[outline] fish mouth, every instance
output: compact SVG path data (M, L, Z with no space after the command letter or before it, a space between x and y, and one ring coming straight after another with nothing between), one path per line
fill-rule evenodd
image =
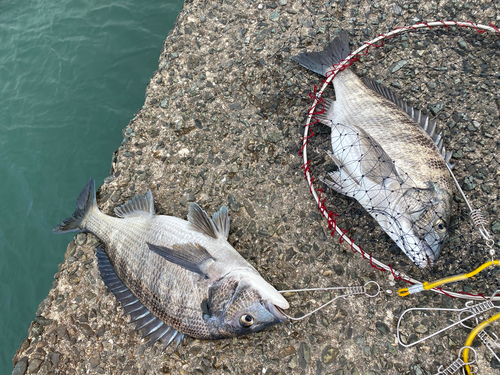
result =
M444 239L440 241L431 235L425 235L421 242L420 251L423 255L418 263L415 262L420 268L433 267L436 263L438 259L445 242Z
M445 239L441 239L427 230L423 233L420 231L412 228L413 224L409 221L402 224L398 221L395 221L396 227L391 231L386 231L395 241L398 246L411 260L411 261L421 269L433 267L437 261L444 245Z
M429 267L433 267L437 261L443 243L437 243L438 247L430 245L425 242L420 247L416 249L418 254L420 254L419 259L414 259L414 262L418 267L423 269Z
M280 322L282 322L286 320L287 319L286 315L285 315L281 312L281 308L280 308L275 305L270 301L265 301L264 306L265 304L266 309Z
M425 266L424 264L424 267L432 267L435 263L435 259L432 259L427 253L425 254L427 262Z
M431 247L425 245L427 244L423 244L420 246L414 247L409 249L405 248L405 252L408 257L412 260L415 265L422 269L428 268L433 266L436 260L435 255Z

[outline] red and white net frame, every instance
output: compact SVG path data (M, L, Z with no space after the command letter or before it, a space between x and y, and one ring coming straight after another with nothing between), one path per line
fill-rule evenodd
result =
M410 284L416 284L421 282L405 274L394 269L391 265L387 265L374 258L371 254L366 252L349 237L347 235L347 229L343 229L337 226L337 219L338 215L328 209L325 205L325 199L321 200L321 194L324 190L314 188L313 183L314 179L310 173L310 162L307 155L307 148L308 140L315 135L309 127L319 122L315 117L315 114L323 113L320 111L316 112L317 103L323 102L322 95L324 91L334 78L338 72L343 70L359 60L360 56L366 55L371 47L383 47L385 39L393 38L398 34L425 28L458 26L464 28L471 28L475 30L479 33L490 32L494 33L500 36L500 31L496 26L491 23L487 25L477 24L470 22L446 21L435 21L428 23L419 23L409 26L397 28L385 35L381 34L376 38L370 41L365 43L345 59L334 65L332 70L328 72L321 88L317 91L317 86L314 87L314 91L310 96L313 102L311 107L308 112L300 154L304 163L302 167L312 194L322 215L327 219L328 227L333 237L337 233L340 237L339 242L348 244L353 252L359 253L366 259L370 261L371 266L380 271L386 272L389 271L395 279L404 281ZM433 291L452 297L476 300L483 300L489 298L479 294L472 294L464 292L454 292L445 290L441 288L434 288ZM500 300L500 297L494 297L495 302Z

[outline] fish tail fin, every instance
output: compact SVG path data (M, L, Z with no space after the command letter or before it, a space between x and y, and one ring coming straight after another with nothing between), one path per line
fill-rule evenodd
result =
M91 178L86 185L80 194L77 200L76 209L72 216L62 222L53 229L53 233L80 232L84 231L86 219L91 211L98 208L97 207L95 189L95 181Z
M328 45L324 51L320 52L309 52L311 53L304 52L296 56L292 57L292 59L304 67L324 76L325 76L328 71L332 70L333 65L337 64L341 61L347 58L350 53L349 48L348 36L346 30L341 30L338 36Z

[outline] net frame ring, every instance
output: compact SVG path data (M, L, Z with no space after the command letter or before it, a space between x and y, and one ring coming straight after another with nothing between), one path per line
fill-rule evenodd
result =
M472 365L477 362L477 353L473 347L467 346L463 346L460 350L458 354L458 358L462 358L463 357L462 354L463 350L468 349L474 353L474 360L473 360L470 362L464 362L465 366L469 366Z
M365 290L365 295L370 298L372 298L377 297L380 293L380 286L376 281L372 280L366 282L363 287ZM374 284L377 288L377 292L376 293L372 295L370 294L366 291L368 287L370 284Z
M455 371L461 369L464 374L463 369L464 367L473 365L477 360L477 354L475 350L471 347L469 346L465 346L460 349L460 350L458 354L457 359L449 366L445 368L442 364L438 369L438 372L434 375L444 375L451 374L450 370L451 372L452 370L454 375L459 373ZM474 360L471 362L465 362L461 359L462 357L462 352L464 349L468 349L473 351L474 353Z
M386 34L381 34L373 40L366 42L360 47L353 52L349 54L347 58L334 65L332 70L326 72L326 78L323 82L319 90L314 86L314 93L310 98L314 100L308 111L302 139L302 145L299 153L303 160L304 175L309 185L310 192L313 196L322 215L330 223L330 215L334 213L330 211L322 203L320 198L321 190L317 190L313 185L314 180L311 176L309 166L310 162L307 155L307 147L308 141L314 134L310 135L310 129L317 105L321 100L323 93L339 71L343 70L359 59L360 56L367 54L370 47L383 47L385 39L392 38L398 34L410 31L415 31L422 28L445 27L456 26L468 29L473 28L477 33L491 32L497 34L500 38L500 30L491 22L487 25L473 23L472 21L461 22L459 21L446 21L438 20L431 22L420 22L409 26L399 27ZM389 272L393 275L397 275L398 271L375 258L370 254L361 249L352 239L344 235L343 229L335 225L331 235L333 236L335 232L340 236L341 242L346 242L350 247L353 252L360 253L365 259L369 259L371 266L381 271ZM453 297L471 300L483 300L486 298L482 295L477 295L461 292L453 292L448 290L433 288L432 291ZM400 276L398 278L411 284L423 284L418 280L414 279L406 274L399 272ZM494 256L494 250L490 248L489 255ZM495 300L500 302L500 296L496 296Z

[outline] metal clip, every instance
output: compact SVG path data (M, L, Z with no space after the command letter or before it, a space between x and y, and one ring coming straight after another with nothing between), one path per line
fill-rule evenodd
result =
M471 301L466 302L466 307L461 309L432 308L412 308L405 310L398 320L397 329L397 337L399 344L405 347L410 347L422 342L443 332L459 324L470 329L470 327L462 323L466 321L494 308L500 309L500 306L494 305L492 300L496 295L500 295L500 290L497 290L487 301L475 304ZM438 311L457 312L459 320L443 328L438 331L410 344L405 344L401 341L400 332L400 326L404 316L406 314L411 311ZM463 319L462 314L467 314Z
M484 238L489 249L488 251L491 258L493 260L495 253L495 251L493 247L494 243L493 237L490 234L486 228L487 223L480 209L473 209L468 200L465 194L461 188L448 163L445 163L456 185L457 189L461 194L470 212L471 219L483 238Z
M500 349L500 345L498 342L498 336L493 333L491 334L495 336L495 340L484 330L483 330L478 333L479 338L497 360L500 363L500 359L498 355L494 352L493 347L495 346Z
M478 335L478 336L482 342L486 345L491 347L495 346L500 349L500 345L498 337L495 333L491 334L496 338L492 338L486 331L482 330ZM500 363L500 360L495 354L495 356Z
M434 375L451 375L456 374L458 370L462 369L466 366L469 366L475 363L477 359L477 354L473 348L471 347L465 346L460 349L457 359L446 368L444 370L442 365L438 368L438 372ZM468 348L474 352L474 357L475 357L473 361L465 363L461 358L461 355L462 351L466 348Z
M491 333L495 338L492 337L483 329L476 335L485 346L492 354L497 360L499 363L500 359L498 355L494 352L493 347L495 347L500 348L498 337L495 333ZM462 326L472 330L475 327L469 326L467 325L462 323ZM476 327L479 323L477 317L475 319L476 323Z
M316 288L301 289L289 290L285 290L279 291L280 293L291 292L317 291L338 290L345 290L344 294L335 297L314 310L298 318L292 317L288 315L282 310L280 309L281 313L291 320L295 320L296 321L301 320L307 317L324 308L332 303L336 300L340 298L347 298L351 296L364 294L366 296L370 298L376 297L380 292L380 287L378 283L374 281L369 281L362 286L346 287L338 287ZM366 291L367 287L371 284L376 285L377 289L376 293L370 294Z

